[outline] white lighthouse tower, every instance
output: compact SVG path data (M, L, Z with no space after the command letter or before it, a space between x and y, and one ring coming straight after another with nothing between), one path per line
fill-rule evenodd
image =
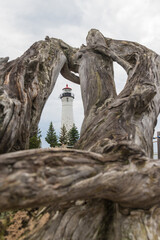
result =
M61 122L61 126L62 128L64 124L65 126L67 131L69 131L73 126L73 104L74 94L72 93L72 89L68 87L68 84L66 84L66 87L62 89L63 91L61 95L60 94L60 98L62 102L62 115Z

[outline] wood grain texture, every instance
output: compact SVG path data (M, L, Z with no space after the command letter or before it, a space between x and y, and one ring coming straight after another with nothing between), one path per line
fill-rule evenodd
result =
M19 58L8 63L8 58L1 59L0 66L0 138L0 153L18 150L27 149L28 147L29 137L35 135L43 108L47 100L53 89L60 71L63 71L63 66L67 66L66 61L71 63L72 61L66 57L69 52L71 56L76 50L63 42L62 40L46 37L45 41L39 41L34 44ZM78 78L73 74L67 75L68 77L78 82Z
M160 109L159 105L160 97L160 57L156 53L137 43L116 40L105 38L102 35L98 30L92 30L88 33L86 50L83 46L83 55L81 52L81 58L79 59L80 73L82 85L82 99L89 99L84 101L84 105L88 105L88 102L94 103L88 108L90 109L86 115L83 123L80 141L78 147L84 149L102 153L104 152L113 151L113 147L117 148L116 144L119 144L125 141L129 148L133 145L137 145L147 156L152 157L153 151L152 141L155 125L156 127L157 119ZM94 55L94 60L97 70L103 73L102 66L97 64L97 59L101 56L107 57L120 64L127 71L128 77L125 87L118 96L116 96L114 86L112 89L114 79L108 76L112 76L112 69L108 67L106 75L100 77L100 81L106 94L105 98L98 107L94 101L96 100L94 86L98 89L96 82L96 72L92 66L82 67L84 65L84 61L88 62L88 54L90 57ZM92 75L95 75L95 79L94 81ZM111 96L107 94L108 91L111 95ZM89 68L91 70L85 70ZM90 83L91 80L92 86Z
M157 184L160 180L160 164L158 160L151 161L150 159L143 157L140 158L128 157L128 161L124 159L113 161L112 156L106 156L99 154L86 151L70 150L39 149L41 150L29 150L20 152L5 154L0 159L0 173L1 177L0 182L0 192L1 196L0 201L0 206L1 210L6 210L12 208L19 208L48 205L52 201L56 208L64 206L68 205L73 201L80 199L88 200L89 199L104 199L119 203L122 207L147 209L158 203L159 205L160 193L159 187Z

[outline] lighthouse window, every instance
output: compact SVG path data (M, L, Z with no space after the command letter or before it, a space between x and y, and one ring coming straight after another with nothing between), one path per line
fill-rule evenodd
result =
M67 97L67 101L68 103L68 99Z

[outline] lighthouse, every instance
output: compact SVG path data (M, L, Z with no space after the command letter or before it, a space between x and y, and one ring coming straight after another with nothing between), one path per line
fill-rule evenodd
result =
M63 91L62 94L61 93L60 98L62 102L62 112L61 123L61 127L65 126L67 131L69 131L73 126L73 106L74 94L72 92L72 88L68 87L68 84L66 84L66 87L61 90Z

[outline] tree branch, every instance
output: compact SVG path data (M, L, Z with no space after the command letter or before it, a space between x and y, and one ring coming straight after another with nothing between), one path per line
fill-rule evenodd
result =
M74 83L79 84L80 84L80 80L78 76L77 76L69 70L68 65L66 62L61 70L61 73L63 77L69 80Z
M56 207L61 207L71 204L71 201L75 201L79 199L89 199L94 198L107 199L119 203L122 207L137 208L148 208L154 204L160 203L160 191L157 183L160 181L160 160L154 161L144 158L135 159L134 156L128 157L128 163L124 162L125 161L114 162L112 156L102 156L102 155L85 151L69 150L39 149L41 150L31 150L1 155L0 160L0 209L5 210L17 208L24 208L47 205L51 203Z

